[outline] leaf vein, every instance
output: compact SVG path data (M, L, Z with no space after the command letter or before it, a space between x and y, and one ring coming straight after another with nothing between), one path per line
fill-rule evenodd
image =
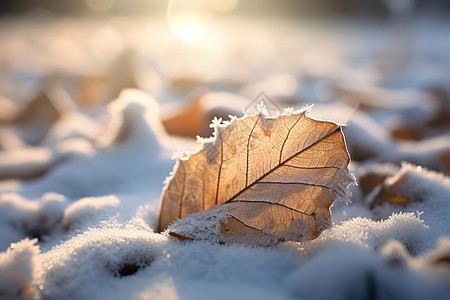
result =
M262 179L274 171L281 167L287 162L295 157L301 153L312 147L323 140L335 133L339 131L341 131L341 127L337 125L336 129L335 129L326 135L322 137L307 147L304 148L295 154L290 157L284 162L271 169L267 172L265 173L256 180L251 184L237 193L225 202L223 203L227 203L231 201L243 193L251 187L256 184L260 182L261 178Z
M216 206L218 203L219 190L220 184L221 174L223 162L223 142L222 137L220 131L218 131L218 137L221 149L220 153L221 157L221 161L219 165L218 177L216 193L215 202Z
M249 135L247 143L247 153L246 170L246 179L245 186L246 188L248 184L248 180L249 162L249 158L250 146L250 142L253 132L256 127L256 126L259 121L260 117L259 115Z
M291 127L291 128L288 129L288 132L286 137L283 142L281 149L280 148L279 164L281 164L284 147L286 143L289 138L289 136L292 130L297 124L304 115L304 113L299 116L299 117Z
M238 200L240 199L230 202L232 203L236 203L240 202L245 203L261 203L278 205L283 207L297 212L303 214L310 216L312 216L313 215L299 210L295 208L288 206L282 203L276 202L267 201L261 200Z

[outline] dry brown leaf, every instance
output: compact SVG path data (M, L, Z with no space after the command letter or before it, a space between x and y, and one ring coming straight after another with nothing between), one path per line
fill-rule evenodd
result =
M440 159L442 162L442 164L444 172L450 173L450 151L448 151L441 154Z
M414 202L424 201L424 197L423 193L412 192L412 187L417 184L413 182L415 173L422 171L422 167L410 165L406 163L402 163L402 168L398 171L385 179L382 184L375 188L373 192L369 195L368 202L372 209L380 205L387 204L403 206L406 206Z
M58 120L61 116L61 112L57 108L52 100L48 95L47 91L42 91L32 100L31 100L21 113L13 121L14 124L28 124L36 126L49 126Z
M395 175L399 172L400 168L398 166L391 164L388 163L384 164L378 164L370 165L365 168L359 168L357 172L357 176L358 184L359 188L364 196L369 195L373 191L379 187L383 185L386 179Z
M374 206L386 203L395 204L405 206L410 203L410 199L402 194L399 189L406 181L407 177L406 173L401 176L392 177L396 180L392 180L390 177L388 181L385 180L383 184L377 193L376 196L371 204L371 208L375 207Z
M374 173L376 172L372 173L368 173L363 175L358 178L358 184L361 190L364 195L368 195L371 192L378 186L382 184L389 175L387 174Z
M402 127L403 126L391 129L391 132L394 137L399 140L422 140L426 132L426 130L425 126L406 126Z
M373 208L379 205L388 204L398 205L402 206L406 206L413 202L422 201L422 196L419 194L415 195L411 195L410 191L411 181L409 183L410 173L400 170L398 173L386 178L375 193L369 200L370 207Z
M288 111L275 118L266 117L263 113L234 120L226 124L216 122L214 138L204 143L202 149L187 158L178 160L173 176L167 184L163 192L159 226L160 231L165 230L174 221L196 212L203 212L188 217L172 225L169 229L169 234L186 239L216 239L220 242L237 242L249 244L270 245L279 241L290 240L313 239L326 227L330 214L329 208L336 198L346 198L346 189L352 180L347 167L350 159L347 151L341 126L331 122L315 120L307 116L305 111L295 112Z
M162 123L168 134L175 135L190 137L195 137L203 132L206 126L208 126L209 122L206 111L199 99L197 98L187 107L183 110L171 116L162 119Z

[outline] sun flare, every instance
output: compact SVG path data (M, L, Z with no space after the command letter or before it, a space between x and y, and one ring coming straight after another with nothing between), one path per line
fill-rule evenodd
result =
M213 21L213 17L217 14L230 12L234 9L239 1L237 0L216 1L206 0L170 0L167 7L167 21L172 32L179 38L184 41L193 42L199 41L205 38L210 30Z
M181 13L172 14L168 19L170 28L174 32L176 36L185 41L191 42L200 41L205 37L207 25L202 15L194 12L179 12Z

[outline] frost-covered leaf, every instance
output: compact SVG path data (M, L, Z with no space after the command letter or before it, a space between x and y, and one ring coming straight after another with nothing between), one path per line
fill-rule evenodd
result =
M400 168L393 164L388 163L384 164L370 164L358 168L356 176L357 176L358 185L363 195L367 195L375 189L384 183L387 178L393 176L399 172Z
M367 201L371 208L386 204L403 206L403 208L414 203L427 202L433 201L437 198L447 200L450 190L447 186L450 182L449 178L440 173L406 162L402 162L401 169L391 176L387 177L382 184L378 187L368 196Z
M305 110L298 112L287 111L282 115L274 118L268 117L261 113L233 120L226 124L215 123L214 139L204 142L202 149L187 158L178 159L174 174L164 189L159 224L159 230L165 230L173 221L203 210L210 210L197 215L192 215L169 228L169 234L190 239L217 239L222 242L237 242L268 245L285 240L313 239L326 227L330 214L329 208L336 198L346 198L346 188L352 181L347 166L350 160L340 126L331 122L315 120L307 116Z
M377 192L376 196L371 204L372 209L375 205L379 205L385 203L395 204L405 206L412 200L407 197L401 192L402 186L407 180L407 175L403 173L403 174L391 177L384 181L382 186Z

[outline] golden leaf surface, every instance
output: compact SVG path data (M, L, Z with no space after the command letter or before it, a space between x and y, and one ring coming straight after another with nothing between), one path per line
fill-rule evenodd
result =
M306 115L306 111L294 112L288 111L274 119L261 114L235 119L227 124L216 124L214 138L210 141L204 143L202 149L186 158L178 160L172 177L163 190L162 205L159 223L159 231L165 230L173 221L203 210L209 210L199 216L193 215L172 225L169 229L169 234L189 239L201 239L211 235L202 233L212 231L219 241L267 245L286 240L314 239L325 228L330 215L330 206L338 198L346 198L346 189L352 180L347 167L350 160L341 127L335 123L312 119Z

